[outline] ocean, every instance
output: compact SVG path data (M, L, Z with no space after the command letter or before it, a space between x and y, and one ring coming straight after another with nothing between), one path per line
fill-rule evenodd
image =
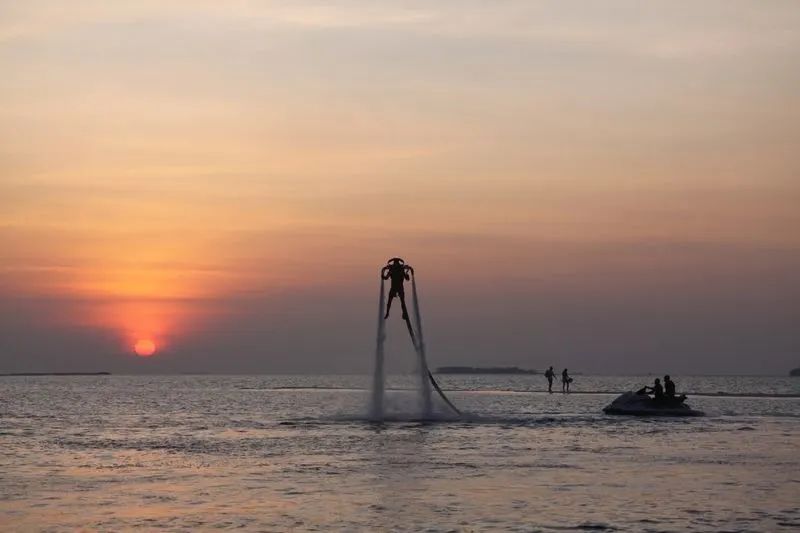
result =
M371 376L108 376L0 377L0 528L4 531L144 530L349 531L791 531L800 529L800 378L760 377L673 376L680 390L690 393L689 404L708 413L702 418L632 418L603 415L602 408L620 392L651 383L653 377L575 376L572 394L547 394L544 377L533 375L443 375L438 377L448 396L465 414L461 419L418 420L414 376L389 376L384 423L368 421Z

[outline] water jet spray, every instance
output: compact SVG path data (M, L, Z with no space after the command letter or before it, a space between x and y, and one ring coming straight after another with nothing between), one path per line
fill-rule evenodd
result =
M370 415L373 420L383 420L384 382L384 343L386 338L385 321L389 317L393 298L399 297L402 308L402 317L406 324L411 341L418 358L419 387L422 416L425 420L432 416L432 405L430 385L431 385L448 407L457 415L461 414L452 402L447 398L428 367L415 273L413 268L400 258L394 257L381 270L381 276L373 385L372 405ZM406 305L403 282L410 279L412 286L413 308L415 328L410 318ZM386 280L391 280L388 300L384 315L385 285Z

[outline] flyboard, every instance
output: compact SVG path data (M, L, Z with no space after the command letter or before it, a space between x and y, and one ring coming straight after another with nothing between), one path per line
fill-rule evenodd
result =
M418 358L418 364L420 379L420 388L422 396L422 407L424 416L430 416L432 412L432 406L429 383L449 408L457 415L461 415L460 411L446 396L428 367L415 273L413 268L408 265L403 266L406 279L410 276L412 286L413 308L415 327L406 311L403 301L404 318L411 341ZM379 307L376 342L376 351L373 390L372 419L381 419L383 415L384 350L383 346L386 338L384 313L385 295L385 280L389 278L383 274L388 267L384 267L381 272L381 278L379 298Z

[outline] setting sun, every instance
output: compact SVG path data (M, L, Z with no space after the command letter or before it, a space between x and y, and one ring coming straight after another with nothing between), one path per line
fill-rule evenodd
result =
M156 347L153 341L145 339L143 339L136 342L134 349L137 355L144 357L148 357L154 354L156 350Z

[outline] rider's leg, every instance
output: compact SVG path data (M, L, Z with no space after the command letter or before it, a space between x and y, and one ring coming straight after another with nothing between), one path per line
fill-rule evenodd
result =
M404 295L404 291L399 291L399 297L401 302L402 314L402 318L404 319L408 319L408 313L405 301Z
M394 299L395 295L394 291L390 291L385 314L384 319L388 319L390 311L393 299Z

